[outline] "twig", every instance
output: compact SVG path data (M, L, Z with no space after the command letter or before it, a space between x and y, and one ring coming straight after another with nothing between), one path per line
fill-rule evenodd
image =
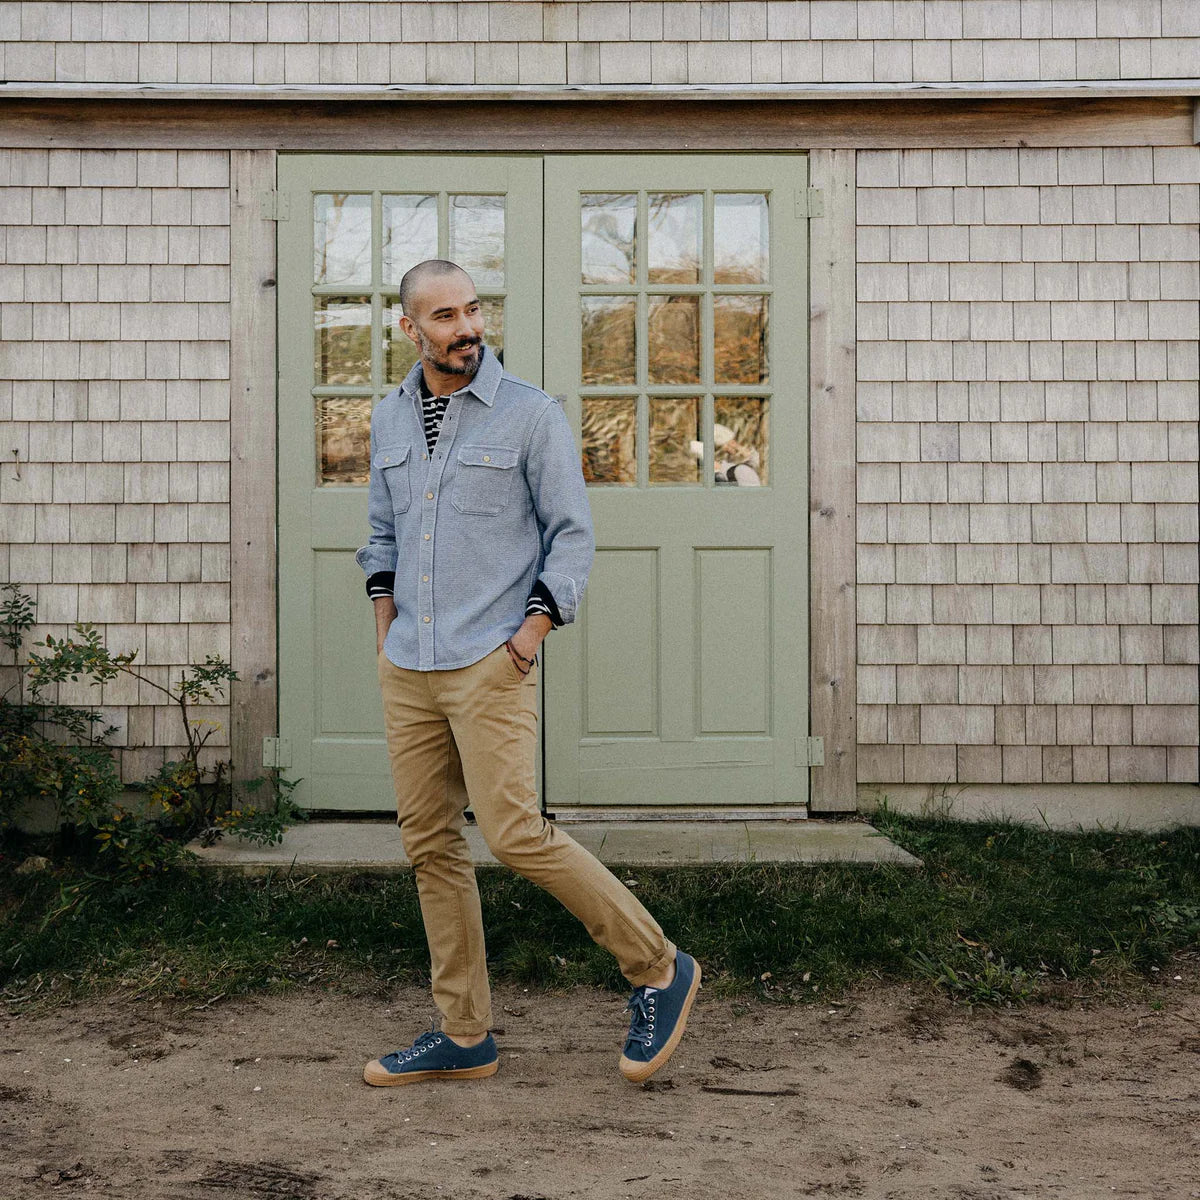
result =
M715 1094L763 1097L793 1097L801 1094L794 1089L762 1090L715 1085L702 1085L700 1090L706 1092Z

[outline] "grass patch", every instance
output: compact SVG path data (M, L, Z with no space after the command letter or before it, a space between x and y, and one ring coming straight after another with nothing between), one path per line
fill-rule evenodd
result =
M965 1002L1007 1002L1047 997L1068 981L1094 986L1128 985L1166 964L1174 952L1200 947L1200 828L1150 835L1120 832L1061 833L1013 823L965 823L884 812L873 818L878 828L924 861L923 869L853 864L751 864L620 870L674 940L703 961L708 987L727 995L757 994L785 1001L826 998L863 979L926 980ZM222 997L305 985L385 996L396 983L424 981L428 963L415 887L410 874L387 878L296 874L246 878L189 870L122 888L65 862L46 872L17 876L11 857L0 860L0 995L11 1010L50 999L77 999L106 990L203 1004ZM508 872L494 867L479 872L493 978L546 988L583 983L625 988L612 960L550 896Z

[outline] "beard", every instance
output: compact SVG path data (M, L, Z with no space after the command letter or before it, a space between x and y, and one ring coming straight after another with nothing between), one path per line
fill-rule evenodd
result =
M484 349L482 338L462 339L452 343L446 348L447 352L474 347L474 353L460 366L446 359L440 358L436 349L418 327L421 357L438 371L444 374L458 376L474 376L481 365Z

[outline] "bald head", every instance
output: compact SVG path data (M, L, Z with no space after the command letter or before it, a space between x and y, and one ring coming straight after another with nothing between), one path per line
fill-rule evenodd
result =
M438 259L431 259L420 262L408 270L401 279L399 297L401 308L404 314L411 317L419 315L421 297L431 283L456 274L471 285L470 276L458 265L448 260Z

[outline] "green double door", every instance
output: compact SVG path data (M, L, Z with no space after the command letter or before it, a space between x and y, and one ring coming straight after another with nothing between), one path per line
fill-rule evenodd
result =
M398 328L398 283L407 267L427 257L450 257L472 273L486 312L489 342L513 372L561 399L577 435L596 530L597 554L579 620L547 638L543 675L543 796L546 807L802 807L808 796L807 233L804 156L281 156L278 177L291 217L279 224L279 526L280 734L302 804L319 809L389 810L393 805L374 668L373 617L353 553L364 542L370 411L413 364L411 347Z

